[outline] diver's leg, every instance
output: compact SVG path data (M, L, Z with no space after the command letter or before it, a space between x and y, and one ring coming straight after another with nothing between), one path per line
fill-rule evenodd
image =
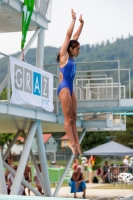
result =
M64 127L67 135L70 142L70 147L74 155L76 155L78 153L76 147L75 139L73 134L72 121L73 121L72 116L73 118L72 111L72 101L69 89L68 88L65 88L61 89L61 90L59 94L59 99L61 103L62 109L64 116Z
M81 151L79 141L77 130L76 124L77 112L76 113L77 107L77 101L75 93L73 91L72 96L72 113L73 117L72 126L73 131L74 139L77 145L77 150L80 155L82 154Z

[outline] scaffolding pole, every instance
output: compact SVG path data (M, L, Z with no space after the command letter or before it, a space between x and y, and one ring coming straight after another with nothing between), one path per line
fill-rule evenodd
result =
M24 171L28 158L32 144L33 140L37 127L38 123L35 121L36 122L31 122L31 124L29 130L29 131L26 142L25 143L24 147L20 160L17 171L16 172L16 176L15 176L13 184L11 188L11 193L9 194L13 195L17 195L20 187L24 172Z

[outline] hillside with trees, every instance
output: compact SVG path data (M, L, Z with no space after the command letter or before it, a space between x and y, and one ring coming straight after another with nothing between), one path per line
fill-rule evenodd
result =
M81 49L80 54L76 59L76 62L85 62L96 61L115 60L119 60L120 62L120 67L123 68L130 68L131 72L131 79L133 76L133 55L132 57L133 36L128 35L130 36L129 37L125 39L121 36L122 37L115 40L117 41L111 42L108 40L105 42L100 43L102 44L91 45L87 44L85 45L81 45ZM56 63L56 57L58 53L60 48L51 47L47 45L44 49L44 63L46 66L44 67L46 71L48 71L52 73L56 73L56 67L55 65L51 66L47 66L47 64L51 64ZM109 65L98 64L97 66L88 64L84 65L78 65L77 70L82 70L97 69L104 69L117 68L116 63L112 64L114 65L107 64ZM0 60L0 83L1 83L7 73L7 59L3 58L1 59ZM35 50L34 48L29 50L25 58L27 62L33 65L35 65L36 61L35 56L36 58L36 48ZM123 84L128 84L127 79L128 81L128 75L124 73L121 76L122 85ZM20 52L16 53L11 56L17 57L18 56ZM131 84L133 85L133 80L132 78Z

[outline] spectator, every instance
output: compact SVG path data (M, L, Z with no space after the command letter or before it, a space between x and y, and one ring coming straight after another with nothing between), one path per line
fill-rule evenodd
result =
M79 162L77 158L75 158L72 166L72 170L73 168L74 172L79 164Z
M87 158L85 157L81 157L80 162L81 164L77 166L80 166L81 168L81 172L84 173L84 170L85 166L88 166L87 162Z
M111 181L114 182L118 182L118 180L119 168L115 163L112 167L111 174Z
M31 168L27 165L26 165L24 173L25 180L29 182L30 184L32 177ZM28 188L28 194L30 197L30 190Z
M85 184L83 173L81 173L81 167L78 166L76 169L77 170L73 172L71 179L69 183L70 188L71 186L71 191L69 192L74 193L74 198L77 198L76 193L77 192L83 192L83 195L82 195L85 200L86 198L86 182Z
M97 168L99 169L96 169L95 174L96 176L101 177L103 176L103 170L101 168Z
M7 163L10 167L14 168L13 159L12 157L8 157L7 162ZM10 172L6 169L5 174L5 179L7 183L7 178Z
M42 190L42 187L36 172L35 171L34 180L36 184L36 186L38 190L41 194L44 194ZM41 178L42 176L41 165L39 163L38 166L40 172Z
M88 179L90 184L92 183L92 171L93 167L92 163L92 159L91 155L88 159L87 164L88 162L88 167L87 168L89 175Z
M129 156L125 156L124 160L123 161L123 165L125 166L129 166Z
M109 168L108 161L105 161L103 168L103 174L102 178L104 183L109 183Z
M96 165L95 164L96 157L97 156L93 155L91 157L92 162L92 166Z
M7 179L8 185L7 190L9 195L11 190L11 189L14 179L15 176L11 174L13 173L9 173ZM18 193L18 195L26 195L24 189L24 187L21 183ZM15 166L12 168L16 171L17 170L17 166Z

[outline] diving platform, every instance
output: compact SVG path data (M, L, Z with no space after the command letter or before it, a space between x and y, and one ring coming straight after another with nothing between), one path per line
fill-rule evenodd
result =
M17 195L21 182L37 196L41 199L42 194L33 187L23 178L23 174L29 155L31 156L33 163L43 189L45 196L52 198L46 155L42 136L42 132L64 132L64 119L60 103L57 94L57 88L59 84L59 68L58 64L52 64L43 66L44 38L44 32L48 29L48 25L51 21L51 8L52 0L36 0L36 1L30 25L29 30L35 31L32 37L24 49L24 55L27 53L36 37L38 37L36 56L36 65L33 66L28 63L21 61L22 55L21 53L17 59L0 52L1 59L6 72L3 80L0 76L0 95L6 87L7 91L7 96L4 100L0 100L0 133L16 133L6 152L1 158L1 151L0 154L0 199L18 199L13 195ZM92 131L126 131L126 113L129 112L132 114L133 108L133 102L131 98L131 86L130 69L120 69L120 60L113 60L111 61L94 61L86 63L77 63L77 72L74 84L74 88L77 99L77 119L76 121L77 127L80 137L79 139L81 144L86 132ZM21 32L22 10L23 1L19 0L0 0L0 33L13 32ZM25 140L24 148L16 171L9 166L5 161L8 156L11 149L20 133L22 133ZM7 194L3 169L3 166L15 176L11 191L10 196L6 195ZM36 135L39 157L43 175L41 177L36 160L31 149L33 139ZM73 153L70 158L63 174L57 186L53 195L54 199L56 197L74 157ZM19 196L19 199L34 199L37 197L31 197ZM49 72L50 66L57 71L54 73Z
M101 100L92 100L86 101L88 100L78 101L78 109L77 107L78 112L108 112L118 113L131 112L133 111L133 99L105 99ZM60 104L60 108L61 110L61 106Z
M18 103L15 98L15 103L12 102L14 93L14 85L15 87L15 91L24 94L25 89L27 93L26 98L29 92L24 83L22 88L22 80L27 81L29 87L30 85L29 78L25 79L26 72L29 75L26 77L32 76L31 70L33 70L33 73L37 73L37 72L46 74L45 78L48 82L47 71L40 70L31 65L29 69L29 64L21 61L15 58L4 55L6 54L1 53L2 56L6 58L8 62L7 69L8 73L4 79L1 83L0 88L1 93L6 86L7 88L7 94L8 98L0 101L0 133L16 133L14 138L3 158L3 164L9 171L15 175L15 180L11 191L11 195L17 194L19 184L23 183L27 187L37 196L41 196L41 194L32 187L29 183L22 179L21 175L23 171L29 154L29 152L33 160L36 171L38 172L38 168L33 154L31 150L32 141L36 133L36 135L40 160L42 168L43 176L40 180L42 184L45 196L51 196L50 185L46 184L49 183L48 171L46 163L46 158L45 151L42 138L42 132L64 132L64 118L62 112L60 103L58 98L56 94L57 92L57 87L54 87L59 84L59 79L57 74L48 74L53 77L52 86L46 91L52 91L54 110L52 111L48 111L39 107L27 104ZM86 132L93 131L117 131L126 130L126 116L123 116L122 111L126 112L132 108L132 99L128 98L123 99L121 98L126 96L126 89L124 89L124 93L122 93L122 88L120 83L118 81L117 86L115 81L115 88L112 80L111 85L107 84L109 74L106 74L107 79L103 78L94 77L94 74L92 74L93 78L93 83L91 80L90 75L87 78L86 75L81 74L81 80L82 84L75 85L75 91L77 98L77 129L80 134L80 142L81 142ZM20 133L24 133L23 134L26 140L25 145L20 161L17 172L16 172L9 166L5 163L5 159L6 159L11 149L17 138ZM62 184L68 170L73 160L74 156L75 155L71 155L70 159L62 176L53 195L53 196L57 196L59 190ZM12 84L12 95L11 92L11 82ZM95 90L91 89L93 84L94 89ZM96 84L97 80L99 82ZM50 81L48 85L50 86ZM19 98L16 96L20 102ZM43 103L45 102L43 98ZM26 137L26 132L28 134ZM125 109L126 106L128 109ZM24 70L22 69L24 66Z
M22 8L23 2L24 1L18 0L0 0L0 33L11 32L21 32L22 30L22 14L23 6ZM49 1L43 0L45 1L41 1L41 6L39 5L39 1L36 1L35 7L32 15L31 22L29 27L29 31L33 31L37 29L38 28L44 28L46 31L48 28L48 23L50 23L51 19L51 0Z

